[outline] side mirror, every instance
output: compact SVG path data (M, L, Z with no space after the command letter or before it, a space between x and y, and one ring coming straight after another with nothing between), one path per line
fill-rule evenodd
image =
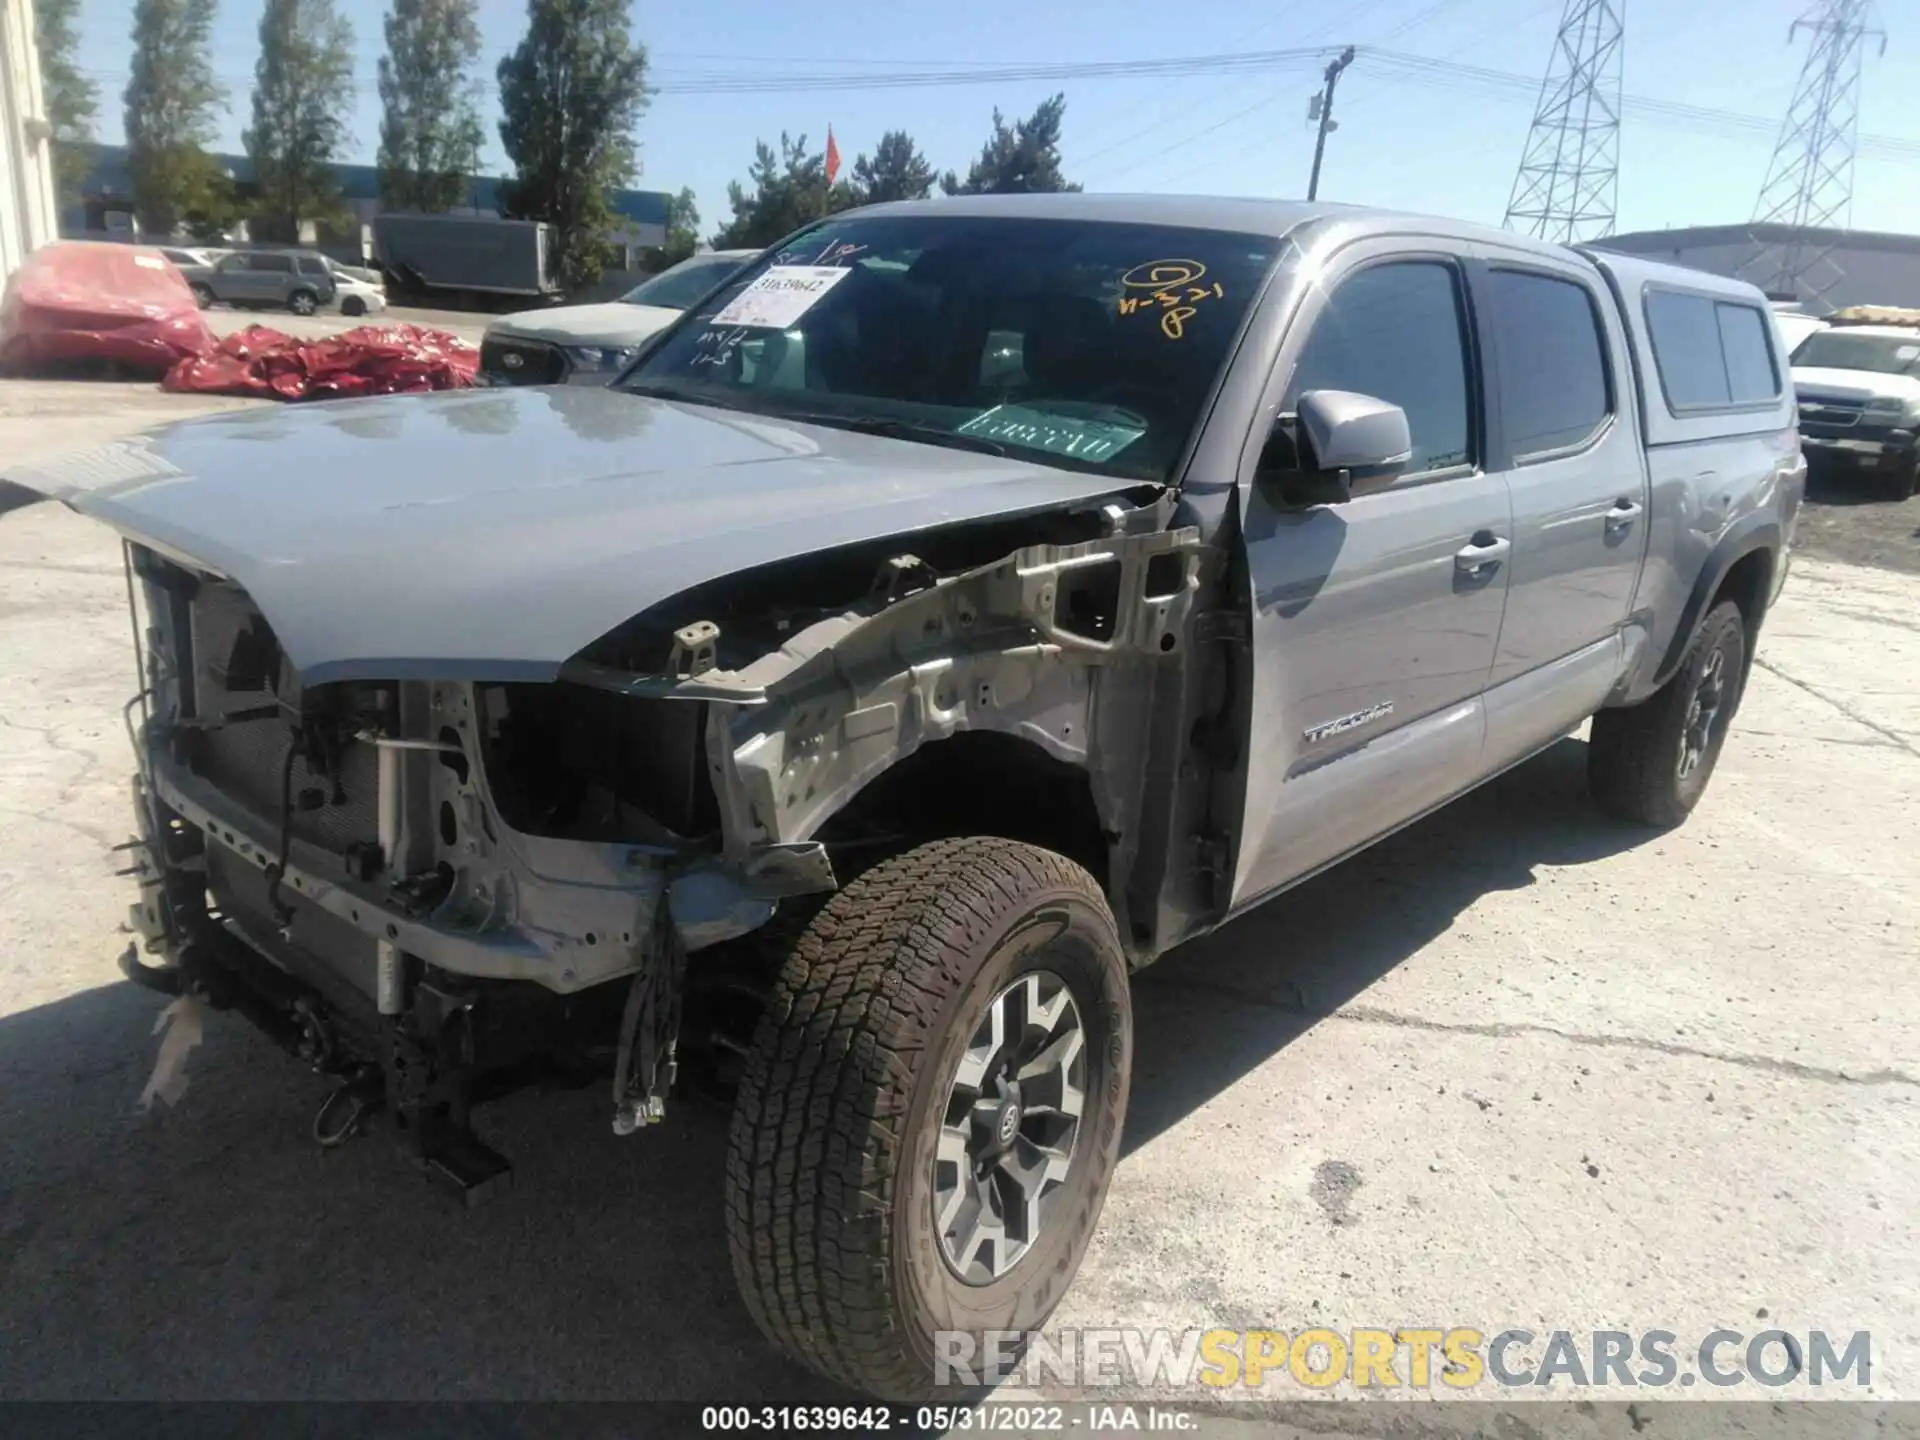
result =
M1314 390L1301 395L1296 415L1279 417L1259 467L1263 477L1270 476L1288 503L1298 505L1337 504L1387 486L1411 464L1412 450L1409 424L1403 408L1368 395L1336 390Z

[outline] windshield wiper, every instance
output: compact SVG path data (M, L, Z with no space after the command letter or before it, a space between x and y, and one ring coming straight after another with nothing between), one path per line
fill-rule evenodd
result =
M806 412L785 412L778 418L850 430L859 433L917 441L1002 457L1009 453L1005 446L997 442L895 417Z

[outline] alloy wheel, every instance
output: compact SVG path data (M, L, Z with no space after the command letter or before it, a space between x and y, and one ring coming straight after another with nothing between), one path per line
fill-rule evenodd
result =
M1086 1095L1085 1036L1079 1009L1065 980L1045 970L1022 974L992 999L960 1059L947 1094L934 1164L933 1212L943 1258L952 1272L967 1285L988 1285L1006 1275L1035 1244L1071 1171Z
M1707 754L1714 739L1714 728L1725 706L1727 687L1725 650L1716 647L1709 657L1694 688L1682 729L1677 769L1678 778L1685 781L1697 770Z

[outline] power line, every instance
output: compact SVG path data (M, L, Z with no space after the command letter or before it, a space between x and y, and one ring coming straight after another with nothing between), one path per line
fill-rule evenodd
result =
M1015 64L912 74L890 71L795 77L788 73L739 71L720 77L658 84L651 91L663 95L829 93L851 90L914 89L1013 83L1037 79L1056 82L1280 73L1320 63L1336 50L1331 45L1287 49L1108 62L1073 62L1042 65ZM1533 99L1540 85L1536 78L1375 46L1355 47L1367 73L1448 92L1490 99ZM1731 136L1776 135L1776 123L1763 117L1678 102L1626 95L1621 98L1622 114ZM1881 135L1861 135L1858 152L1901 161L1920 159L1920 139ZM86 69L89 77L126 82L129 72ZM224 73L215 78L240 89L251 85L253 77ZM356 81L356 89L372 93L375 83L371 79ZM483 92L494 89L491 79L482 80Z
M1131 160L1118 171L1108 171L1109 176L1130 173L1159 156L1188 145L1268 106L1283 96L1270 94L1150 155ZM1076 169L1083 171L1097 160L1154 133L1179 106L1161 106L1153 121L1122 138L1088 154L1076 157ZM1321 40L1337 26L1349 27L1385 0L1362 0L1352 11L1315 26L1302 39ZM1237 46L1253 35L1270 28L1279 16L1269 17L1230 45ZM1335 54L1338 47L1327 45L1315 53L1312 63L1316 64L1321 56ZM1438 0L1439 5L1453 0Z
M1275 103L1286 96L1270 93L1254 103L1198 131L1146 155L1139 157L1120 169L1105 171L1105 178L1111 179L1129 173L1157 159L1186 147L1219 130Z

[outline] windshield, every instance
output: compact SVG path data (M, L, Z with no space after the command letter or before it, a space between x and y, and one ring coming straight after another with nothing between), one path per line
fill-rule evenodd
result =
M827 221L743 271L689 315L620 384L638 392L973 449L1022 454L1081 469L1165 482L1182 455L1258 289L1281 247L1273 238L1166 226L965 216L852 216Z
M1842 369L1901 375L1920 376L1920 330L1911 337L1861 334L1832 329L1811 334L1793 353L1790 364L1797 367Z
M724 278L727 273L747 262L741 256L704 256L691 258L656 275L621 297L624 303L684 310L691 306Z

